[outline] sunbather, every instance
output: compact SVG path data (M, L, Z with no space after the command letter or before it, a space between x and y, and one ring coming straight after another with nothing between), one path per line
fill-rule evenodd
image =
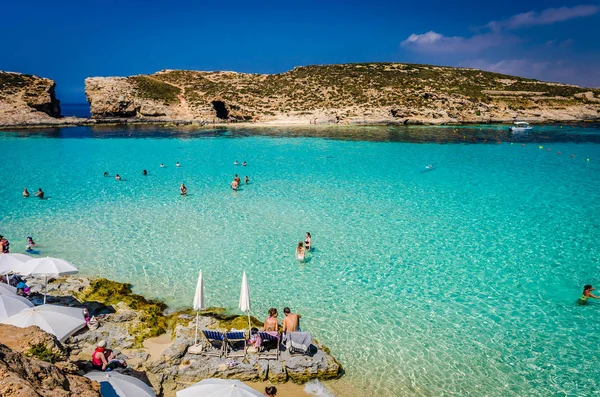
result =
M268 312L269 313L269 317L265 320L264 325L264 331L267 332L273 332L277 333L278 331L278 322L277 318L278 314L277 309L273 308L270 308Z
M284 318L282 321L282 333L291 332L300 332L299 320L301 316L295 313L291 313L290 307L285 307L283 311L284 313Z

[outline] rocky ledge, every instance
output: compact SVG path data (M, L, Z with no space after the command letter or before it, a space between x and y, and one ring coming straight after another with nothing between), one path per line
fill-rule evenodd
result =
M117 352L117 357L127 360L128 367L120 371L139 378L152 386L159 396L174 396L175 392L203 379L212 377L236 379L244 381L261 381L268 380L273 383L288 382L303 383L313 379L331 379L340 377L343 373L342 368L326 347L315 341L316 352L310 355L292 355L282 350L278 360L259 359L257 354L248 353L245 357L235 358L214 357L190 353L189 348L194 345L195 331L195 314L189 310L172 312L160 301L150 300L132 293L129 285L102 279L90 279L78 277L69 277L55 280L48 285L48 303L52 303L85 308L100 319L100 326L95 330L85 329L72 336L61 345L55 338L34 327L17 332L10 326L0 325L0 342L26 353L34 347L35 352L55 363L56 368L48 371L59 371L68 381L70 376L82 375L91 370L90 358L98 341L107 340L107 346ZM247 324L247 317L227 314L223 309L209 308L199 317L199 329L210 329L228 331L233 328L242 330ZM160 334L163 348L157 350L147 344ZM17 371L15 376L21 376L23 384L27 384L29 378L22 372ZM33 290L41 290L41 285L30 281ZM252 322L260 327L260 322L252 316Z
M92 117L96 119L112 118L154 120L160 121L185 120L203 123L215 123L229 121L249 121L278 124L426 124L510 122L517 119L535 122L548 122L594 120L600 119L600 91L566 84L552 83L472 69L397 63L363 63L365 64L318 65L295 68L288 72L270 75L229 72L209 72L174 70L164 70L154 74L125 77L94 77L86 79L86 95L91 107Z

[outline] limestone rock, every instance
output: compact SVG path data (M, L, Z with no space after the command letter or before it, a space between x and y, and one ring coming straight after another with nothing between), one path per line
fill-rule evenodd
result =
M20 328L10 325L0 324L0 342L17 352L27 354L30 349L37 345L42 345L51 352L57 360L65 360L67 357L67 353L63 345L52 335L47 333L38 327L34 326L24 328Z
M35 359L26 357L20 353L14 351L0 343L0 395L4 397L68 397L72 396L89 397L100 397L99 384L95 383L84 377L71 374L65 374L55 365Z
M281 361L275 360L269 360L268 367L268 380L273 383L281 383L286 382L288 378L286 368Z

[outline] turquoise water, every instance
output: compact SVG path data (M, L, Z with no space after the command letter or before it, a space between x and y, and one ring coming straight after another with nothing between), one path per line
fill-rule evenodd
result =
M1 134L0 232L11 240L13 252L21 251L27 235L33 235L42 254L71 260L84 273L133 283L137 292L164 299L173 306L191 305L198 269L204 271L208 304L236 309L243 270L248 272L254 316L265 318L268 307L289 307L303 315L302 326L328 345L347 371L343 381L360 391L382 396L411 395L425 396L456 395L520 396L589 395L600 392L600 300L581 307L575 303L585 283L599 284L600 192L600 127L540 126L533 135L508 136L499 126L488 129L415 128L411 129L366 128L357 132L369 137L369 141L322 139L276 130L247 132L209 131L196 132L78 128ZM295 262L294 247L310 230L315 250L306 264ZM33 192L42 186L49 200L20 197L23 186ZM252 181L234 193L228 186L235 173ZM191 195L182 198L177 189L185 181ZM104 171L124 177L122 182L101 176ZM233 166L234 160L247 161L249 167ZM425 171L426 164L435 164L435 170ZM355 138L357 131L341 134Z

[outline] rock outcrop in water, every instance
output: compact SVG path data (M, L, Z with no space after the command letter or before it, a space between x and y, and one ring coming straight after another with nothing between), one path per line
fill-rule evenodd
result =
M146 120L214 122L230 120L297 124L322 123L401 123L406 124L476 122L504 122L520 119L541 122L600 119L600 90L588 89L566 84L551 83L471 69L395 63L368 63L298 67L286 73L269 75L228 72L207 72L167 70L153 74L128 77L94 77L86 79L86 92L93 118L123 118L131 120Z

